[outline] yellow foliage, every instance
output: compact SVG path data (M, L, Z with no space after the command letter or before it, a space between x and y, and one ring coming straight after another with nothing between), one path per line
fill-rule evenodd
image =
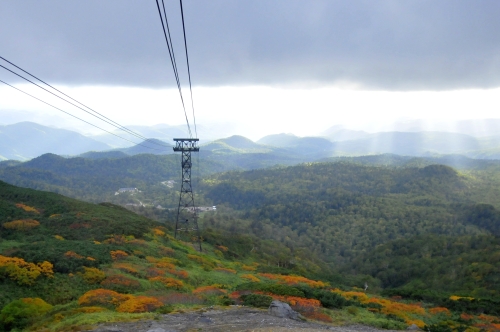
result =
M63 237L59 235L58 235L53 236L57 239L62 241L65 240L64 237Z
M256 269L256 267L255 266L251 266L243 265L242 268L243 270L248 271L255 271Z
M149 278L150 281L155 281L160 282L166 286L168 288L181 289L183 286L183 282L179 280L173 278L159 276L155 277Z
M104 272L96 268L88 267L83 267L85 271L82 275L82 277L87 283L92 284L96 284L102 281L106 278L106 276Z
M36 214L40 214L40 212L35 208L21 203L17 203L19 204L16 204L16 207L20 208L27 212L32 212Z
M471 297L463 297L452 295L451 297L450 295L450 300L456 301L460 299L466 299L471 301L475 299Z
M154 263L153 264L158 262L160 260L156 258L151 256L146 256L146 260L150 263Z
M97 245L100 245L101 243L101 242L94 240L93 243Z
M55 218L57 218L61 216L61 214L53 214L49 216L50 219Z
M249 274L243 274L245 275L241 275L241 278L254 282L260 282L260 279L253 275Z
M154 310L164 305L157 299L153 297L142 296L138 296L130 299L122 303L117 309L118 312L137 313L145 312L149 312Z
M95 313L100 312L107 311L107 309L102 307L94 306L90 306L88 307L84 307L75 309L74 312L81 313Z
M0 269L0 273L7 275L10 279L15 280L18 284L23 285L32 285L38 277L42 274L48 277L53 277L53 265L49 262L45 261L41 263L37 264L27 262L20 258L14 257L8 257L0 255Z
M32 219L23 219L19 220L15 220L11 222L9 222L3 223L3 227L7 229L19 230L23 231L31 229L40 225L41 224L37 221Z
M154 235L157 236L164 236L165 234L165 232L158 228L154 228L153 231Z

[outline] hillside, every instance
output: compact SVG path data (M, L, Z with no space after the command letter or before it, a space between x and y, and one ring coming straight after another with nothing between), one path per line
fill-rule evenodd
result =
M374 167L343 162L302 165L278 169L256 170L249 172L233 172L215 175L203 182L202 191L205 198L218 206L219 218L203 221L215 228L234 229L281 242L293 251L306 247L327 262L358 278L365 276L374 287L393 288L412 284L419 280L436 291L455 292L459 291L496 297L500 295L500 280L492 278L500 272L495 261L484 256L486 252L493 257L499 256L500 210L492 205L484 204L499 198L498 193L491 191L498 186L498 178L481 179L476 175L491 172L498 175L499 169L478 172L474 177L461 175L450 167L439 165L431 165L419 168L409 167L402 168ZM391 254L377 256L380 248L401 247L402 243L420 243L425 242L438 248L451 246L455 243L467 243L446 253L442 251L421 260L407 258L415 249L403 251L401 255ZM471 284L476 272L468 267L474 263L492 267L483 271L482 277ZM440 273L450 269L454 271L453 282L443 277ZM222 219L223 215L234 216L230 226ZM442 264L432 273L423 273L436 264ZM460 263L451 263L459 257L464 260ZM416 273L423 265L427 266L422 272Z
M309 320L319 321L325 324L364 324L385 329L403 329L413 324L431 331L440 331L449 326L494 329L500 303L493 300L464 300L433 297L433 301L440 305L447 303L450 309L437 307L430 301L424 304L385 298L376 293L346 287L343 278L318 260L306 249L290 249L278 243L235 232L227 233L207 228L202 232L203 252L196 251L190 243L176 240L171 235L171 220L161 224L137 215L117 206L106 203L98 205L80 202L56 194L15 187L0 181L0 293L0 331L21 330L25 328L33 330L64 331L86 329L97 323L142 320L156 321L160 324L176 319L180 324L194 315L181 316L187 311L215 306L218 311L233 303L266 308L273 299L287 302ZM213 212L204 218L218 217ZM168 317L169 312L176 315L172 318ZM253 328L247 323L244 328ZM315 325L293 325L298 327ZM223 319L221 314L215 320ZM234 311L229 316L239 313Z

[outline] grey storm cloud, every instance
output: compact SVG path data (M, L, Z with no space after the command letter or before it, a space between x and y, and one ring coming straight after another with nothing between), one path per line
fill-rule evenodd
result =
M193 85L215 86L226 85L354 84L371 89L402 90L476 88L492 88L500 85L500 0L397 0L366 1L300 0L183 0ZM0 55L50 82L77 85L118 85L152 87L174 86L174 80L155 1L123 0L49 0L25 0L5 1L0 2ZM178 0L165 0L182 83L187 83ZM10 82L19 82L16 78L0 68L0 77Z

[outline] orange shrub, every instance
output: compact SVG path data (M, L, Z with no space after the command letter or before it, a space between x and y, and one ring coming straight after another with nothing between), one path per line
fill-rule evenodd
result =
M208 286L203 286L199 287L194 290L193 289L193 294L200 294L215 295L219 295L224 294L227 292L226 291L221 289L216 286L212 285Z
M43 274L47 277L53 277L53 265L49 262L45 261L41 263L36 264L27 262L20 258L14 257L8 257L0 255L0 273L5 275L16 282L21 285L32 285L39 276Z
M256 269L256 267L255 266L251 266L243 265L242 268L243 270L248 271L255 271Z
M83 267L84 271L86 271L82 274L82 278L88 283L91 284L95 284L100 282L106 278L106 276L104 272L96 268L88 267Z
M119 305L124 302L133 297L133 296L129 295L121 294L111 290L103 289L96 289L87 292L81 296L78 300L78 304L82 306L83 305L87 306L98 305L111 305L115 306Z
M125 251L119 250L115 250L117 251L111 251L110 253L113 260L119 260L123 259L128 256L129 256Z
M122 263L116 262L112 264L112 267L122 271L125 272L136 275L137 274L139 273L138 269L136 266L129 263Z
M223 268L216 268L213 270L217 271L226 273L235 274L236 274L237 271L233 269Z
M291 285L302 283L309 285L310 287L317 288L323 288L327 286L328 285L321 281L315 281L301 276L287 275L279 275L267 273L259 273L260 276L270 279L285 283Z
M118 312L135 313L149 312L154 310L164 305L157 299L153 297L141 296L136 296L138 297L133 297L129 299L124 302L116 309Z
M123 235L111 235L111 237L103 241L104 243L113 244L124 244L128 242L125 236Z
M63 255L66 257L80 259L84 259L85 257L78 254L73 251L68 251Z
M450 314L449 310L447 308L441 307L434 307L436 308L431 308L427 311L430 311L428 312L434 315L443 313L449 316Z
M160 260L152 256L146 256L146 259L148 262L153 264L158 262Z
M188 272L184 270L177 271L173 269L170 269L166 271L168 272L168 273L176 276L183 279L187 279L189 276Z
M25 231L36 227L40 225L40 224L37 220L29 219L23 219L19 220L15 220L11 222L7 222L3 223L3 227L7 229L18 230Z
M220 250L224 252L227 252L228 251L228 247L221 245L217 245L216 247Z
M466 320L470 320L474 319L474 316L466 313L462 313L460 316L461 319Z
M332 318L328 315L319 311L315 310L311 312L307 312L303 313L304 316L310 319L324 322L328 323L332 323L333 322Z
M149 278L150 281L154 281L159 282L163 284L168 288L180 289L184 286L182 281L172 278L159 276L157 277Z
M102 307L94 306L88 306L90 307L86 307L78 308L72 311L79 313L93 313L107 311L107 309Z
M189 254L187 255L188 259L195 261L201 264L203 264L207 261L202 257L197 255Z
M119 274L115 274L107 277L100 283L104 287L111 288L115 286L126 286L124 287L135 289L140 288L140 283L136 280L127 277Z
M159 262L155 265L157 268L174 269L175 269L175 265L171 263L162 261L160 262Z
M175 252L175 250L171 248L163 246L161 246L159 247L160 251L160 254L163 256L170 256L174 254Z
M241 275L241 278L248 280L252 282L260 282L260 279L253 275L249 274L243 274L245 275Z
M163 270L156 268L148 268L146 271L146 276L148 277L152 277L163 276L165 274L165 270Z
M20 203L16 203L15 206L22 209L27 212L31 212L36 214L40 214L39 210L33 207L31 207L27 205Z

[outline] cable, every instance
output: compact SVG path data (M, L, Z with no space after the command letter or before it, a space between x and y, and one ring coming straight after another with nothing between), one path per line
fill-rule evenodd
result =
M120 136L102 128L87 121L76 116L57 107L38 98L20 89L15 87L12 85L1 80L0 81L0 82L5 84L29 96L37 100L58 110L77 119L86 123L94 127L104 131L119 138L123 139L137 145L143 146L147 148L160 151L164 151L165 150L152 148L142 144L134 142Z
M163 16L162 16L158 0L156 0L157 7L164 34L165 39L169 53L171 62L176 80L183 108L190 137L192 137L192 134L189 123L182 93L178 74L176 64L173 59L171 48L163 20ZM166 17L165 15L165 19L166 21ZM172 44L172 48L173 50L173 46Z
M117 128L122 130L138 138L146 140L149 139L145 137L137 133L136 133L112 120L100 113L87 106L75 99L54 87L48 83L39 78L25 70L8 60L1 56L0 55L0 59L1 59L13 66L41 82L58 92L72 100L88 109L102 117L110 121L118 126ZM155 143L158 145L165 146L158 143Z
M181 15L182 19L183 32L185 49L186 58L188 74L190 91L191 103L193 115L193 119L195 128L195 135L196 139L198 137L197 132L195 115L194 110L194 103L193 99L192 88L190 70L188 54L188 51L186 37L185 26L183 10L182 0L179 0L180 2Z
M116 128L121 129L121 128L111 122L91 113L83 108L57 95L51 91L48 90L34 82L19 74L15 72L4 66L0 65L0 67L4 68L4 69L9 71L15 75L46 91L51 94L60 99L68 103L97 118L102 121L106 122L106 123L111 125ZM148 140L148 138L146 138L140 135L133 132L129 133L136 137L141 139ZM153 141L152 143L165 147L167 146L156 142Z
M126 128L118 124L116 126L115 123L117 123L111 120L108 121L106 117L97 112L92 110L94 112L100 115L106 119L104 119L97 115L93 114L79 106L63 98L32 81L19 74L0 64L0 68L1 67L21 78L33 84L60 99L74 106L95 117L102 121L103 121L119 129ZM136 137L145 140L149 139L132 131L128 130L126 132ZM25 72L34 77L45 84L50 85L44 82L33 75L30 74L24 70L13 64L11 64ZM160 144L156 142L151 142L159 146L167 147L166 145ZM60 91L56 89L51 86L54 89L59 92ZM10 62L1 57L5 61ZM81 103L75 100L77 103L81 104ZM73 98L68 96L71 100ZM82 104L83 106L88 107Z

